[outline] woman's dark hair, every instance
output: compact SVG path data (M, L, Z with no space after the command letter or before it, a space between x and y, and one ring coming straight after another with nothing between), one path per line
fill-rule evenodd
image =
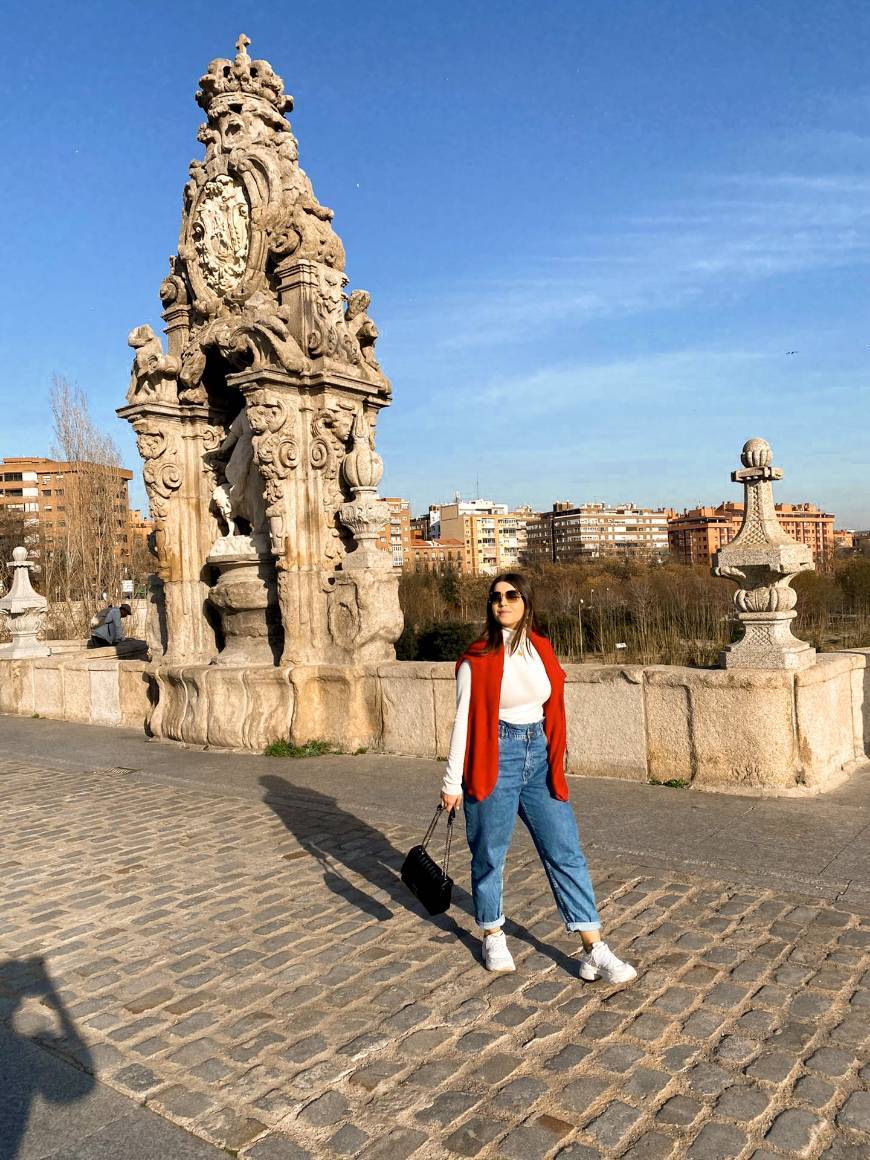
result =
M496 651L503 645L502 628L494 612L491 597L498 583L508 583L520 593L524 606L524 615L516 627L515 635L511 644L511 652L515 651L519 645L523 632L533 631L540 634L541 630L535 614L532 589L530 583L522 574L515 572L503 572L494 577L488 589L486 613L486 646L483 650L484 654Z

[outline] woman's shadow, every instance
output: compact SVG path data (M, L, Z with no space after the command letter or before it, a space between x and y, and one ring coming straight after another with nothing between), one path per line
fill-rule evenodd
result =
M445 933L445 939L457 938L475 959L480 958L480 940L475 928L471 895L454 882L451 909L458 909L469 919L472 930L458 922L451 911L434 917L429 916L400 878L400 869L406 853L397 849L382 832L338 806L336 799L307 787L300 789L280 776L264 775L258 779L264 791L263 799L304 850L318 861L322 869L324 883L335 893L378 921L387 921L396 912L342 874L340 866L382 891L396 909L411 911ZM517 922L508 922L506 930L567 969L576 969L576 964L560 949L540 940L525 927ZM429 850L437 862L440 856L438 842L444 839L444 830L439 826L440 834Z
M419 904L400 878L400 869L406 853L396 848L382 832L338 806L336 799L309 788L300 789L280 776L264 775L258 779L264 791L263 800L307 853L316 859L322 869L324 883L332 891L378 921L385 921L393 917L396 909L420 912ZM342 868L385 894L393 909L342 873ZM469 896L454 886L453 902L468 910Z
M91 1058L50 978L42 958L35 958L0 962L0 1005L5 1025L0 1028L0 1160L15 1160L28 1123L33 1102L39 1095L50 1104L67 1104L83 1099L93 1090L96 1082L92 1074L79 1068L90 1068ZM32 1036L18 1031L11 1025L22 1002L27 996L36 996L51 1015L57 1029L39 1028ZM67 1054L74 1052L80 1067L73 1067L47 1054L45 1049L60 1048Z

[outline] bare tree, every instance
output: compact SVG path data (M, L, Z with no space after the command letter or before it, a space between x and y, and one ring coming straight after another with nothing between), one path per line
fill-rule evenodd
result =
M70 626L79 636L86 632L89 619L102 603L102 592L112 596L118 592L123 569L119 548L119 532L127 517L118 450L110 435L98 429L90 415L87 398L80 388L71 386L65 378L55 375L50 398L55 440L52 455L73 465L75 469L66 476L64 520L57 521L54 548L57 559L53 577L56 598L63 600L73 619Z

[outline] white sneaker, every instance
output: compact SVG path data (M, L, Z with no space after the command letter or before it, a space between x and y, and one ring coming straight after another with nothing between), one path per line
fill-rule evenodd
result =
M600 979L607 983L627 983L637 978L637 972L634 967L618 958L604 941L597 941L589 952L582 953L579 958L579 975L585 982Z
M496 973L507 973L515 971L515 964L512 956L507 948L504 932L500 930L494 933L485 935L482 942L484 964L487 970Z

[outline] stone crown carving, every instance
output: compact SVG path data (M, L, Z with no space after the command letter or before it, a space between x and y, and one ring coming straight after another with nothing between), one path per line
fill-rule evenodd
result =
M267 101L281 114L293 110L293 97L285 93L282 80L266 60L252 60L246 50L252 41L243 33L236 43L237 54L233 60L221 58L212 61L206 73L200 79L200 89L196 95L197 102L208 114L216 98L236 94L243 94Z

